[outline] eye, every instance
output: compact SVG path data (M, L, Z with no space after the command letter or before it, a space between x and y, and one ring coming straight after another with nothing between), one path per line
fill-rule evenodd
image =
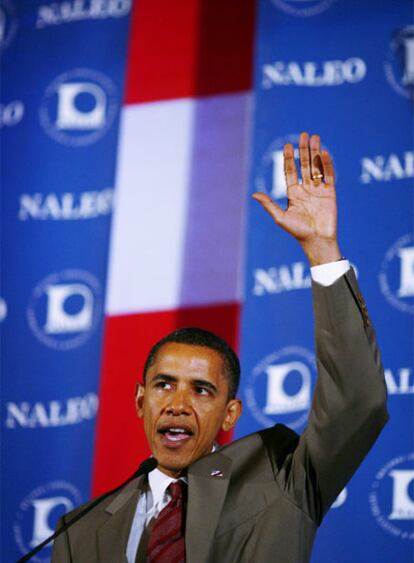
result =
M209 389L205 387L197 386L196 385L195 390L198 395L205 396L209 396L211 393Z
M164 381L158 381L155 385L156 388L164 390L168 390L172 389L172 385L170 382Z

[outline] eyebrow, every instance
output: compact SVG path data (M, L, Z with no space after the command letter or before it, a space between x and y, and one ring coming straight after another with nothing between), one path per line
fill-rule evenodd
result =
M216 394L217 392L217 387L209 381L201 379L192 379L191 384L195 387L205 387L209 389ZM173 383L178 381L178 378L174 376L167 374L159 373L153 377L152 382L160 381L164 381Z
M152 382L155 382L160 380L170 382L176 382L177 380L177 378L173 376L167 374L159 373L153 377Z
M206 387L215 393L217 393L217 388L215 385L208 381L200 379L196 379L191 381L194 386L201 387Z

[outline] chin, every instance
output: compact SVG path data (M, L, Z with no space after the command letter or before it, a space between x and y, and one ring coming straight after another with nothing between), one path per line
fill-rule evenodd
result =
M172 448L168 448L158 444L152 451L160 466L170 471L178 472L188 467L196 459L194 451L190 448L184 446L176 449Z
M160 459L162 460L158 460L159 462L158 468L162 471L166 472L172 476L176 476L177 477L186 469L189 464L176 464Z

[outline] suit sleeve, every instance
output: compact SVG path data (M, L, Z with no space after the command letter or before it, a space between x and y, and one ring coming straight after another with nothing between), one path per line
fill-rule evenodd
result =
M374 443L388 418L386 406L386 389L383 370L373 328L369 319L364 301L359 291L354 272L350 271L326 288L314 282L313 289L317 366L318 376L307 427L302 435L294 452L286 458L284 466L278 476L279 483L298 506L319 525L332 503L356 470Z

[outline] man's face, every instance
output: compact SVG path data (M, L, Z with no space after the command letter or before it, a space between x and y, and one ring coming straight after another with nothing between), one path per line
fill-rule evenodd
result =
M227 431L234 426L241 413L241 404L239 400L228 400L228 385L224 370L223 361L219 352L205 347L174 343L167 343L162 346L156 355L154 363L147 371L145 385L137 388L136 404L138 416L143 418L145 432L152 454L158 461L160 470L171 476L177 477L183 469L202 456L211 452L214 441L220 429Z

